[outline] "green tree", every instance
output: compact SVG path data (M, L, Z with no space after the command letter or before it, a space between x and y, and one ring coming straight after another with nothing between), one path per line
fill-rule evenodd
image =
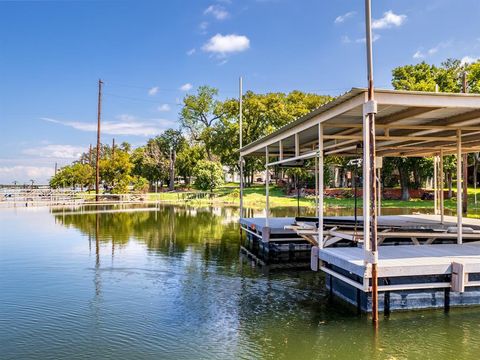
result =
M197 163L194 171L195 177L195 184L198 189L204 190L208 190L212 191L216 188L224 183L224 175L222 165L218 162L207 160L202 160Z
M200 145L193 145L191 146L184 146L181 151L177 155L177 168L180 176L184 178L186 184L189 185L191 184L191 177L193 176L195 167L199 161L203 160L206 156L206 152L204 147Z
M212 161L212 149L213 145L212 136L212 128L217 120L223 115L223 103L216 99L218 95L218 89L207 86L200 86L197 90L197 95L186 95L183 100L183 106L180 115L180 119L182 127L187 129L192 139L204 145L208 158Z

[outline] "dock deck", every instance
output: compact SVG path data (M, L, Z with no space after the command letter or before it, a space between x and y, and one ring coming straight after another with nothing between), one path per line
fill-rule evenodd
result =
M466 273L480 273L480 244L465 244L461 245L453 244L440 244L436 245L412 245L384 246L380 248L378 262L378 277L392 277L430 275L442 275L451 274L452 271L451 266L452 262L464 263ZM371 277L370 267L367 267L364 262L364 252L362 248L358 247L347 247L343 248L326 248L319 251L319 259L361 277L365 276Z

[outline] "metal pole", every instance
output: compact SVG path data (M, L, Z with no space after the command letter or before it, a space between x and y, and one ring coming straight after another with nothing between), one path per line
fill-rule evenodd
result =
M443 149L440 149L440 216L441 224L445 223L444 222L444 160Z
M243 91L242 87L243 83L242 76L239 79L239 142L240 150L243 146L243 109L242 111L243 103ZM239 162L239 169L240 181L239 185L240 189L240 219L244 218L243 217L243 185L244 187L243 180L243 164L244 160L240 153Z
M463 218L462 209L462 202L463 198L462 193L463 182L462 175L462 156L461 135L461 131L459 128L457 131L457 244L462 244L463 240L462 239L462 222Z
M319 248L322 249L323 247L323 212L324 190L324 156L323 151L324 153L323 146L323 128L322 124L319 124L318 131L318 138L319 142L318 147L318 184L319 188L318 211L318 240Z
M269 227L269 170L268 166L269 158L268 146L266 147L265 148L265 157L266 155L265 162L265 167L266 175L265 173L266 191L265 189L266 195L266 227Z
M96 170L95 180L96 186L96 201L99 201L99 193L100 175L99 168L100 152L100 148L101 144L100 142L101 134L100 136L101 124L101 111L102 91L102 87L103 83L101 79L99 79L98 84L98 94L97 117L97 137L96 160L96 166L95 164Z
M463 184L463 203L462 210L463 214L467 215L468 203L468 154L466 153L464 154L463 155L463 180L462 178ZM463 93L468 93L467 74L465 70L462 75L462 87Z
M367 152L369 156L369 167L363 177L369 177L369 185L371 186L370 199L370 210L368 215L370 216L370 232L371 254L370 260L372 264L372 319L375 326L378 326L378 281L377 264L378 260L377 247L377 199L375 163L375 122L376 104L374 100L373 60L372 41L371 16L371 0L365 0L366 32L367 65L368 83L368 101L365 112L368 119L368 131L369 145L368 152L364 145L364 152ZM367 242L369 238L365 238L364 241Z
M315 175L315 215L317 218L319 213L318 210L318 157L315 157L315 171L314 169Z
M438 157L436 156L434 156L434 172L433 181L434 201L434 215L438 215L438 188L437 184L438 164Z

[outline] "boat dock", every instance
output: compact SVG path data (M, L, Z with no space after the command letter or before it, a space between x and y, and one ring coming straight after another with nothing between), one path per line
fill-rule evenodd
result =
M480 304L480 220L470 219L462 214L463 204L462 196L456 196L456 217L445 216L444 187L445 182L444 157L453 154L456 158L456 194L463 194L464 154L480 151L480 96L471 94L435 93L375 89L375 100L370 99L370 90L356 88L268 135L240 149L240 165L245 157L259 157L265 160L266 197L265 210L266 218L244 218L242 206L240 223L250 245L269 255L275 252L291 253L295 250L310 252L311 270L324 272L329 292L365 312L371 312L375 323L379 312L406 309L433 308ZM381 216L381 170L383 157L432 157L434 161L432 215ZM314 217L271 218L269 198L270 171L293 166L315 174ZM350 217L328 217L324 215L324 169L326 156L346 157L354 160L361 177L361 204L359 210L362 216ZM242 187L240 193L242 205Z

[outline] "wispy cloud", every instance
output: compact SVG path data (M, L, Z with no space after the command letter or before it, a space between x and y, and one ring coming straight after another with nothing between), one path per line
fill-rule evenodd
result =
M402 15L396 14L391 10L388 11L384 13L382 18L373 20L372 25L372 29L385 29L394 27L398 27L404 24L407 18L407 16L406 15Z
M480 57L464 56L461 60L461 64L464 65L474 63L480 60Z
M167 112L171 110L171 108L169 104L162 104L158 106L157 109L160 112Z
M209 7L204 10L204 14L207 15L211 15L214 17L218 20L224 20L229 17L229 13L228 12L223 6L217 5L210 5Z
M68 145L59 145L51 144L44 146L27 148L22 151L23 154L36 157L48 158L65 159L75 159L79 157L85 149L83 147Z
M194 54L195 54L196 50L197 49L193 48L189 50L185 53L189 56L190 56Z
M153 87L149 89L148 94L149 96L153 96L157 94L159 90L159 87Z
M373 34L372 37L372 42L374 42L380 39L382 37L378 34ZM357 43L364 43L366 42L366 38L364 36L363 38L359 38L354 41Z
M118 135L143 136L150 136L158 134L169 127L176 126L173 121L162 119L154 119L146 121L137 119L136 117L126 114L117 116L118 121L103 121L101 128L103 134ZM60 120L49 118L41 118L42 120L72 128L77 130L91 132L96 132L97 128L96 123L91 122L69 121Z
M451 46L453 42L449 41L445 41L440 43L435 46L424 51L424 50L420 49L415 52L412 57L415 59L422 59L434 55L440 51L440 50Z
M209 23L206 21L204 21L200 23L199 26L200 31L202 34L206 34L208 26L209 26Z
M203 45L202 50L206 52L214 53L221 56L225 56L232 53L246 51L250 46L250 41L248 37L241 35L231 34L225 35L217 34L210 38L208 42Z
M54 167L49 167L14 165L16 166L6 166L0 167L0 183L9 184L14 181L18 181L20 183L28 183L32 179L39 183L46 183L50 177L54 175Z
M356 15L356 11L351 11L336 17L334 21L335 24L338 24L343 23L348 19Z
M191 90L193 86L192 85L191 83L186 83L184 84L180 87L181 92L182 91L187 91Z

